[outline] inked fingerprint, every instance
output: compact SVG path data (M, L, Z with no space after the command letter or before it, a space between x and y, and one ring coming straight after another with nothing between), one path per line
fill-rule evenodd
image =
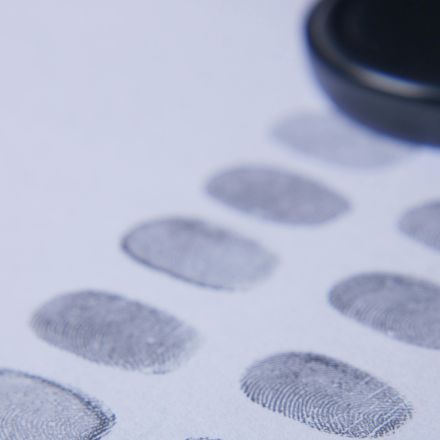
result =
M275 355L256 363L247 370L241 382L241 388L248 398L266 408L325 432L353 438L376 437L392 433L409 419L412 413L410 405L405 402L393 388L366 373L340 361L319 354L291 352Z
M93 291L83 291L57 297L43 305L34 315L31 323L35 332L40 338L57 347L66 350L93 362L100 364L149 373L164 373L173 370L190 357L197 345L198 339L196 331L172 316L155 308L108 293Z
M130 232L124 240L123 247L128 254L142 263L182 279L204 286L221 289L233 289L250 287L270 275L276 265L277 259L254 241L227 230L199 220L186 218L174 217L146 223Z
M411 238L420 242L436 250L440 251L440 201L436 201L419 206L408 211L402 218L399 223L399 227L402 232Z
M237 168L221 173L210 180L207 186L208 193L217 200L232 208L255 217L281 223L306 225L323 223L337 217L349 209L349 204L344 198L320 184L305 177L275 168L250 166Z
M440 287L429 282L423 280L402 275L387 273L368 273L354 276L337 284L330 293L330 302L339 312L389 336L408 343L427 348L440 349Z
M0 370L0 440L99 440L111 429L115 422L115 416L94 400L57 384L42 378L10 370Z
M301 114L283 121L274 129L274 136L291 149L323 161L344 166L360 168L373 168L388 165L401 160L413 152L413 148L409 145L378 134L376 134L335 115L311 114Z

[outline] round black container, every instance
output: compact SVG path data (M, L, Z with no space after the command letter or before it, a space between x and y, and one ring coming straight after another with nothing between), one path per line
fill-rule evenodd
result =
M354 118L370 127L388 134L421 143L440 144L440 0L323 0L314 7L307 21L307 40L314 68L319 81L324 89L337 106Z

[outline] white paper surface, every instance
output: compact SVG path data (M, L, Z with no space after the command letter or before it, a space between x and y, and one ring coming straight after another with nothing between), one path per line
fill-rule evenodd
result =
M204 437L226 440L314 439L339 438L253 404L240 389L240 377L255 361L283 351L317 352L353 365L392 386L414 406L413 418L393 434L396 439L436 439L440 434L439 408L438 351L399 342L339 314L328 304L328 291L342 279L361 272L388 271L419 277L440 284L440 254L405 237L397 228L398 219L409 208L439 197L440 157L435 150L421 149L388 166L367 169L332 164L287 147L272 132L282 120L307 113L330 115L334 112L316 85L306 59L302 35L304 15L311 4L307 1L175 1L14 1L0 6L0 51L2 55L0 78L0 199L2 205L0 263L0 366L40 376L81 390L104 403L116 416L116 424L106 438L113 440L175 440ZM198 330L204 342L194 356L177 370L165 375L145 374L96 364L37 339L28 322L37 308L57 295L85 289L106 290L169 312ZM122 236L140 222L172 215L198 217L254 239L277 256L281 264L269 278L247 291L223 292L190 284L138 264L121 251ZM237 165L263 165L277 167L318 180L348 198L352 208L346 215L325 224L316 226L289 226L261 220L232 210L209 197L204 189L207 181L216 173Z

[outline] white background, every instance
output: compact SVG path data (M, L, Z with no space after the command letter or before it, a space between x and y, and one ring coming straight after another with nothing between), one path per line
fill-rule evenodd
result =
M17 0L0 3L0 236L0 365L42 376L79 389L105 402L119 419L108 440L183 440L188 437L209 436L226 440L310 440L331 438L327 435L256 405L241 393L238 382L245 368L260 358L282 351L303 350L326 354L365 370L396 388L415 407L414 418L395 434L394 439L438 439L440 434L438 362L440 353L397 342L339 315L327 302L328 291L338 280L365 270L391 270L440 282L440 255L405 238L396 230L396 222L405 209L440 195L440 158L436 152L425 150L396 165L376 170L355 170L325 164L285 149L270 135L275 124L292 113L332 111L312 78L302 41L303 19L310 2L297 0L185 0L123 0L46 0L32 1ZM89 288L106 290L162 308L198 328L205 342L192 360L175 372L162 376L144 375L94 364L38 340L28 326L29 317L36 308L56 294ZM207 219L256 239L280 257L281 264L272 277L248 292L224 293L188 284L140 266L120 251L120 239L127 230L141 221L171 214L189 215ZM246 217L214 202L204 192L205 181L214 173L232 165L249 163L277 165L322 181L349 198L354 208L349 214L321 227L285 227Z

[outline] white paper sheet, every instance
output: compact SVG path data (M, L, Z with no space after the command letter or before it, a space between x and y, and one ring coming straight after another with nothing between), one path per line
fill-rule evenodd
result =
M394 161L381 166L359 167L330 161L295 146L295 135L277 132L280 124L310 115L319 119L339 118L315 83L308 64L302 36L304 16L311 4L304 0L254 1L93 1L17 0L0 5L0 51L2 58L0 76L0 199L2 205L0 263L0 355L1 367L41 377L92 396L115 414L116 422L105 438L116 440L181 440L204 437L223 440L314 439L339 438L251 402L239 387L245 370L257 361L282 352L311 352L328 356L365 371L397 391L413 408L413 417L393 433L396 439L437 439L440 434L439 408L438 351L397 340L340 314L328 301L329 292L338 282L358 273L377 271L398 273L440 284L440 253L402 234L397 222L407 210L440 197L440 155L432 148L390 154ZM163 310L196 329L202 341L192 358L168 374L148 374L96 363L39 339L29 323L35 311L58 295L85 290L109 292ZM121 249L121 240L136 224L173 215L200 219L256 241L278 258L279 264L270 276L248 289L228 291L211 289L175 278L134 261ZM348 199L351 209L334 220L314 225L281 224L235 210L209 196L205 185L214 175L238 166L262 166L285 170L317 181ZM329 134L325 124L316 123L315 140L305 131L305 140L333 148L345 142L356 147L358 127L348 125L347 136ZM23 433L17 432L0 440L23 440ZM0 412L0 426L11 422Z

